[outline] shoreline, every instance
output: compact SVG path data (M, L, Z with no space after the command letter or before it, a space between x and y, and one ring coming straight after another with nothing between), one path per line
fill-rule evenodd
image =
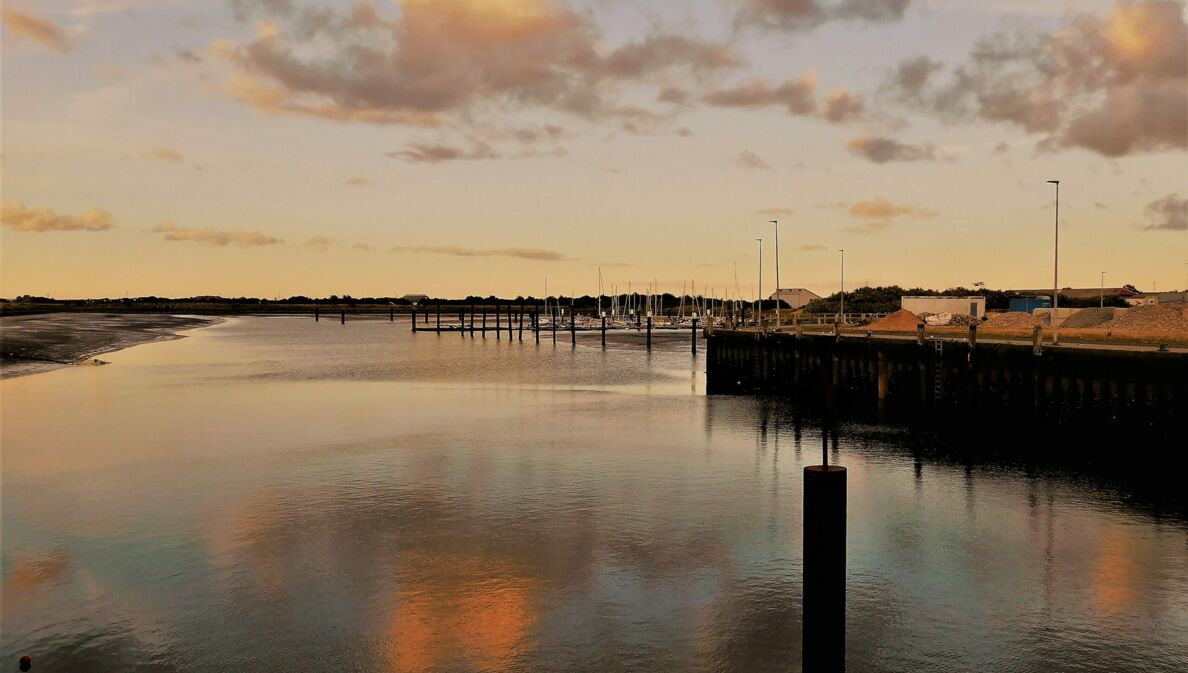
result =
M69 312L0 317L0 381L53 371L64 367L107 363L97 360L98 356L146 343L184 338L182 332L222 323L224 318L176 314L126 314Z

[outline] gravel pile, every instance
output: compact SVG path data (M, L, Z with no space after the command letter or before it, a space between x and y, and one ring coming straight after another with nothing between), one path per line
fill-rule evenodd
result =
M905 309L901 309L871 323L868 327L871 331L914 331L921 320L913 313Z
M992 316L983 326L984 329L1018 330L1030 329L1038 325L1046 325L1045 321L1030 314L1025 312L1007 312Z
M1110 308L1086 308L1075 313L1068 318L1061 326L1063 328L1095 328L1103 325L1116 317L1120 312L1124 312L1126 309Z
M1184 303L1142 306L1132 308L1120 313L1111 320L1100 326L1110 330L1162 332L1183 332L1188 333L1188 319L1185 315L1188 305Z

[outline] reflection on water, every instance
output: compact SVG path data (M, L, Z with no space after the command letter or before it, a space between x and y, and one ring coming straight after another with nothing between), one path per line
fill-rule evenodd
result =
M849 468L848 665L854 671L1188 670L1188 526L1178 514L1135 505L1127 491L1063 470L975 461L905 430L850 424L824 435L816 422L775 400L701 397L703 378L683 339L649 353L583 340L578 347L408 332L400 325L265 318L236 320L174 340L112 354L110 367L65 370L2 382L2 617L1 662L30 652L39 670L120 671L783 671L799 669L801 467L820 460L822 449Z

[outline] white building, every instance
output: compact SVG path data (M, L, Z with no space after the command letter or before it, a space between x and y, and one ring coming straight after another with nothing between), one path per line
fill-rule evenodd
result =
M769 300L774 301L778 299L793 310L802 308L814 299L820 299L821 297L811 291L804 288L786 288L784 289L779 289L769 296Z
M924 313L935 314L946 313L971 316L981 318L986 316L985 297L981 296L952 297L936 296L912 297L904 296L901 300L901 308L909 311L917 315Z

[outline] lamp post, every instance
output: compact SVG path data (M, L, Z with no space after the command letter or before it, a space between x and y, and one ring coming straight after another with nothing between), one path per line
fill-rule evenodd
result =
M1101 287L1100 304L1100 308L1104 308L1104 277L1107 271L1101 271Z
M777 331L781 325L781 308L779 266L779 254L778 231L778 220L769 221L775 226L775 253L776 307Z
M756 238L758 245L758 295L757 300L756 323L757 327L762 328L762 242L763 238Z
M844 249L838 249L839 253L841 253L841 269L840 292L839 319L839 323L844 324Z
M1058 258L1059 236L1059 192L1060 180L1048 180L1047 182L1055 185L1055 234L1054 257L1054 276L1053 305L1051 319L1053 334L1053 345L1058 345L1057 311L1058 307Z

